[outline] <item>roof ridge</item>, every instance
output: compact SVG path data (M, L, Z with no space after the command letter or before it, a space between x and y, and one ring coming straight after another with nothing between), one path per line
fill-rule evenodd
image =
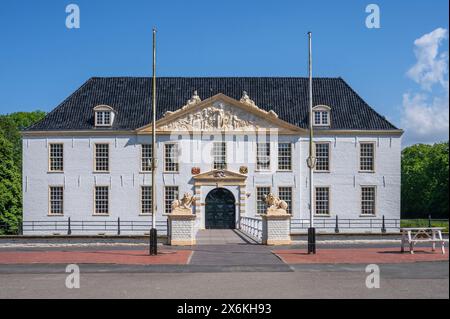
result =
M157 76L157 78L178 79L308 79L308 76ZM151 79L151 76L94 76L89 79ZM330 77L314 76L313 79L336 79L334 80L342 79L340 76L336 77Z

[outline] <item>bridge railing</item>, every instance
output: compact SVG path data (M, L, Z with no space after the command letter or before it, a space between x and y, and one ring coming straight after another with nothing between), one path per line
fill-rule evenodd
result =
M262 219L257 217L241 217L239 227L241 231L249 236L258 240L262 240Z

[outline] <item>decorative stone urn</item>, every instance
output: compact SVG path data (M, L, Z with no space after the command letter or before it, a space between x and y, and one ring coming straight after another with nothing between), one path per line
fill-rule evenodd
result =
M291 244L290 227L290 223L291 215L287 213L287 209L288 205L285 201L281 200L276 196L272 194L268 194L265 199L266 203L268 207L266 213L261 215L263 223L262 224L262 240L263 244L268 245L287 245Z
M196 216L192 212L192 207L191 207L195 200L192 194L186 193L181 200L175 200L172 204L172 210L170 214L167 214L169 222L169 226L168 233L169 244L175 246L184 246L195 245L196 242L195 237L195 222Z

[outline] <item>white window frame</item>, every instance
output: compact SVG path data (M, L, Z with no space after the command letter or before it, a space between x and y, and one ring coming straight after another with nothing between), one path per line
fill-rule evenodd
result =
M96 128L97 127L111 127L113 124L115 113L113 108L107 105L99 105L95 107L94 106L95 119L94 119ZM106 118L108 118L110 122L106 122Z
M314 215L318 217L330 217L331 215L331 187L329 186L315 186L314 191ZM328 200L327 198L328 206L328 212L326 213L318 213L317 211L318 207L317 202L318 201L317 196L317 191L319 188L328 189Z
M48 190L48 216L64 216L64 186L62 185L49 185ZM53 200L52 197L52 189L54 189L55 188L60 188L61 190L61 200ZM61 213L54 213L52 210L53 207L51 203L55 201L59 201L61 204Z
M164 143L164 172L167 173L179 173L180 166L179 162L180 148L179 143L175 142L166 142L168 143ZM174 162L172 163L175 167L177 169L171 170L169 170L167 169L169 164L167 160L168 160L169 157L167 155L167 147L170 145L174 145L176 149L176 153L173 158Z
M140 168L141 172L151 172L152 170L152 159L153 161L152 154L152 144L141 144L141 163ZM148 147L149 156L145 155L144 148L146 148ZM146 163L146 161L149 161L149 163Z
M54 173L59 173L64 172L64 143L49 143L48 146L48 171ZM52 147L54 147L55 146L61 146L62 148L61 153L62 153L60 158L61 162L62 169L61 170L53 169L52 166L52 160L54 159L58 160L59 157L54 158L52 155Z
M361 185L360 190L360 217L375 217L377 214L377 187L374 185ZM364 207L364 201L365 201L363 197L364 194L363 191L364 188L368 188L373 189L373 213L369 214L367 214L363 213ZM367 202L369 201L367 200L366 200Z
M256 145L256 171L261 172L270 172L271 168L271 143L269 142L257 142ZM264 144L266 145L268 150L269 150L269 154L267 155L263 155L260 157L259 147ZM266 158L268 158L268 167L261 167L259 163L260 163L260 160L259 160L261 157Z
M323 173L329 173L331 169L331 144L332 143L324 141L326 142L315 142L314 145L314 152L316 159L316 164L314 170L314 172ZM328 153L327 162L328 169L324 170L325 169L318 169L319 158L317 154L317 145L327 145L328 149Z
M97 173L109 173L110 171L110 167L111 163L110 158L110 152L111 146L110 148L110 143L106 142L100 142L94 144L94 172ZM100 145L107 145L107 153L108 151L107 163L108 165L107 170L98 170L97 161L98 160L97 153L97 147ZM100 159L105 159L105 157L101 157Z
M292 152L293 146L291 142L279 142L278 145L278 171L286 171L288 172L293 170ZM289 155L280 155L280 146L283 145L289 145ZM288 164L288 165L285 163L281 163L281 162L283 159L287 159L289 163ZM283 165L289 166L289 168L284 168L282 167Z
M164 187L164 213L168 214L171 213L172 208L171 207L173 201L179 199L180 195L179 196L180 190L179 186L175 185L167 185L165 186ZM172 199L168 199L168 190L169 188L173 188L177 194L173 196L173 198Z
M281 200L285 200L288 205L287 213L289 213L292 217L293 215L293 211L294 211L293 207L294 189L292 186L282 186L282 185L278 187L278 196L280 199ZM290 200L286 200L286 198L282 196L282 192L281 189L290 189Z
M95 122L97 127L110 127L112 124L112 112L110 111L96 111L95 114ZM109 121L107 122L106 120L108 119Z
M373 141L360 141L359 144L359 172L366 173L374 173L376 165L375 166L376 160L376 143ZM363 161L362 150L362 145L372 145L372 168L371 170L367 170L362 168ZM365 158L368 158L368 156L365 156Z
M262 214L266 213L267 207L267 203L266 205L264 201L263 204L264 203L263 207L265 207L264 211L261 211L260 213L258 202L260 201L259 198L259 190L265 188L266 188L269 190L267 194L264 195L266 195L270 194L272 191L272 190L271 186L259 185L257 185L255 191L256 191L255 194L256 194L255 199L255 209L256 215ZM265 200L264 199L260 199L263 201Z
M109 216L110 214L111 205L110 204L111 197L110 190L110 186L104 185L97 185L95 186L94 187L94 214L92 215L97 216ZM102 188L107 190L107 196L108 196L106 204L107 204L107 213L99 213L97 210L97 199L98 201L97 194L97 188Z
M220 141L218 142L213 142L212 149L211 148L213 163L213 167L211 167L215 170L217 169L220 170L226 170L228 165L227 164L227 143L224 141ZM217 162L216 159L220 158L218 159L223 158L224 162ZM221 153L217 154L217 152L218 151ZM222 166L218 165L222 163ZM222 153L223 150L223 155Z
M313 126L318 126L327 127L331 126L331 109L329 106L323 105L318 105L313 108ZM316 117L317 113L319 116L319 123L316 122ZM325 123L324 119L324 114L326 114L327 120Z
M145 216L151 216L152 214L152 195L153 197L152 190L152 186L146 185L142 185L140 189L141 189L140 196L140 204L141 202L140 209L140 215ZM149 191L149 198L144 198L144 189L148 189ZM145 207L149 206L148 207L149 212L145 212L144 205L146 205Z

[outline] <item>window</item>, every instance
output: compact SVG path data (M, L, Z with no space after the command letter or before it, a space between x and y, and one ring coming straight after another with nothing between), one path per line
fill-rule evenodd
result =
M114 109L111 107L107 105L98 105L93 109L95 113L95 126L104 127L108 127L112 126L114 121L115 115Z
M290 143L279 143L278 146L278 170L287 171L293 170L292 169L292 144Z
M316 111L315 113L314 111L314 125L320 125L321 123L321 113Z
M63 171L63 144L50 144L49 147L49 167L50 171L54 171L61 172Z
M315 171L329 171L329 143L316 143L315 145L316 161L317 159Z
M330 213L330 209L329 211L330 206L329 201L329 188L327 187L316 187L315 192L315 214L318 215L329 215Z
M95 214L102 215L108 215L109 213L109 187L107 186L96 186L95 189Z
M363 171L374 171L374 143L361 143L360 146L360 170Z
M167 144L165 144L165 171L168 172L178 172L179 168L178 157L178 144L173 143Z
M178 186L166 186L165 189L165 213L167 214L171 213L172 209L172 205L173 201L178 199L179 197L179 190Z
M95 144L95 171L102 172L108 172L109 170L109 144Z
M279 187L278 191L279 197L280 199L285 201L286 202L288 206L287 211L287 213L292 214L292 187Z
M111 126L111 111L97 111L95 112L96 126Z
M213 169L226 169L227 166L226 161L226 143L224 142L214 142L213 145L212 153L213 157Z
M268 207L267 206L265 200L265 196L266 196L271 192L271 188L269 187L257 187L256 190L257 196L256 201L257 199L257 208L256 210L257 214L262 214L266 213Z
M314 125L317 126L329 126L329 111L314 111Z
M152 214L152 186L142 186L141 191L141 214Z
M61 186L53 186L49 188L49 199L50 203L49 212L50 215L63 215L63 187Z
M147 171L151 171L152 169L152 145L150 144L144 144L142 145L141 156L141 171L145 172Z
M373 186L365 186L361 188L361 209L362 207L361 214L364 215L375 215L375 208L376 188Z
M270 143L257 143L257 170L269 170L270 168Z

